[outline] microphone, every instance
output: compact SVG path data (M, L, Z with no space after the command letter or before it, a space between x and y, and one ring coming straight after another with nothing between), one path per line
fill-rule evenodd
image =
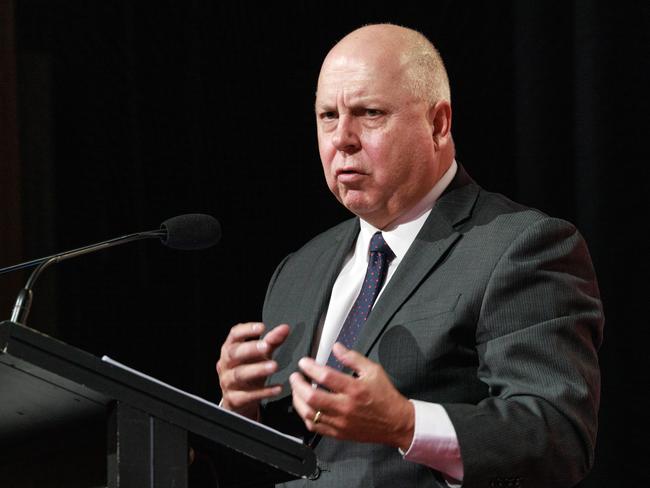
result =
M161 230L165 232L165 235L160 237L163 244L173 249L188 250L198 250L208 248L218 243L221 237L221 228L219 222L214 218L205 214L185 214L168 219L161 224Z
M173 249L188 250L198 250L208 248L216 244L221 239L221 226L215 218L209 215L198 214L185 214L168 219L161 224L160 229L130 234L76 249L41 258L0 269L0 274L36 266L25 286L19 293L12 312L11 321L25 325L30 310L33 297L33 286L43 270L52 264L68 259L129 242L150 238L159 238L163 244Z

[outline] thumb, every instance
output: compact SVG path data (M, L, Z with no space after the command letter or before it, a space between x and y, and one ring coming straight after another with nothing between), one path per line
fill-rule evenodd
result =
M360 376L372 362L364 356L356 351L347 348L337 341L332 348L334 355L340 363L354 371Z

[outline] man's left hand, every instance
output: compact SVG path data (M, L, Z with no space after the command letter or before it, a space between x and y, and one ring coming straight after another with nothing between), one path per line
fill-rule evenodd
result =
M407 450L411 443L414 431L414 408L411 402L397 391L381 366L355 351L347 349L338 342L333 347L334 354L341 363L355 372L355 377L326 366L320 365L310 358L302 358L298 364L304 375L294 372L290 378L293 394L293 405L309 431L340 439L385 444ZM322 386L327 389L313 387L312 382Z

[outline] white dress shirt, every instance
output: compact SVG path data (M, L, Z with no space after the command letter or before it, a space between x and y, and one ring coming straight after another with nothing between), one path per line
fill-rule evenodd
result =
M454 480L463 480L463 467L457 437L453 426L444 408L440 404L411 400L415 410L415 426L413 439L408 451L402 453L405 460L427 465ZM343 267L334 284L326 314L321 319L318 333L315 337L320 339L313 347L317 364L326 364L333 345L346 318L361 288L368 265L368 251L370 240L379 229L360 219L360 231L353 249L346 258ZM385 240L395 255L388 268L385 280L377 300L381 299L381 293L393 275L409 249L430 213L435 202L451 182L457 171L457 164L455 160L450 167L424 198L410 210L401 216L387 229L381 231ZM448 478L449 484L454 482Z

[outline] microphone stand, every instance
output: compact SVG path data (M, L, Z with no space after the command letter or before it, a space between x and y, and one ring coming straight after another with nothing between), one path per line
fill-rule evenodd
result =
M112 239L73 250L38 259L3 269L0 274L37 265L31 274L24 288L19 292L12 312L11 321L18 324L26 325L26 321L30 311L33 299L33 287L40 274L49 266L64 260L118 245L138 240L150 238L164 238L167 234L167 230L162 229L158 230L135 233Z

